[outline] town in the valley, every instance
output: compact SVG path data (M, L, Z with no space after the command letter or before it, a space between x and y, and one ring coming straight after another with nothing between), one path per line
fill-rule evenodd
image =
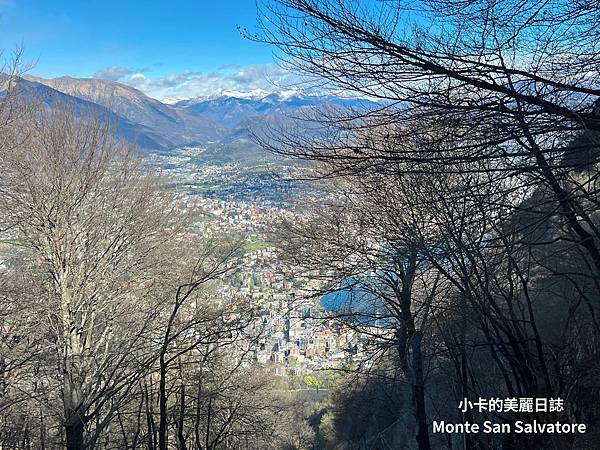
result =
M322 303L318 283L294 276L293 271L280 260L274 246L268 241L267 232L286 220L292 220L302 213L298 207L298 199L311 197L311 189L276 174L282 168L265 165L246 167L239 164L208 164L202 159L202 148L181 148L167 154L150 155L150 163L159 168L166 178L181 194L181 199L187 208L198 209L196 226L199 233L205 236L222 233L243 236L245 241L242 268L220 286L221 294L228 299L240 299L248 302L256 309L256 318L248 327L250 354L254 363L271 367L274 374L286 377L300 377L323 372L327 369L339 369L352 365L360 356L365 344L359 334L339 321L327 318L327 312Z

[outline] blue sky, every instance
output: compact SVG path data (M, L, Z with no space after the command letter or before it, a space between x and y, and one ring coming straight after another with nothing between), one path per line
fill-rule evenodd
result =
M157 98L179 98L200 95L208 95L213 91L224 89L245 91L268 87L267 79L273 79L283 75L280 69L273 65L271 48L242 39L236 29L238 25L252 29L256 21L255 0L173 0L169 1L147 0L0 0L0 37L3 48L9 49L21 44L25 47L26 59L36 63L30 74L45 77L68 75L79 77L101 77L120 81L134 86Z

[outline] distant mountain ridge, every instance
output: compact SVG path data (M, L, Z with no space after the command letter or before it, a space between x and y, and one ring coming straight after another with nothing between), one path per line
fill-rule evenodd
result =
M138 90L129 86L115 82L96 78L83 79L68 77L48 79L29 77L30 80L46 85L57 91L80 99L98 104L112 111L116 114L131 122L145 127L153 133L161 136L166 142L165 147L175 147L183 145L200 144L218 140L226 131L221 125L196 114L191 114L184 109L171 105L164 104L159 101L149 97Z
M260 97L241 97L224 95L206 98L200 97L180 101L174 104L177 106L220 122L228 126L236 126L245 119L276 113L282 114L291 112L300 108L311 107L328 104L354 108L364 107L366 101L361 99L353 99L329 96L307 96L298 94L292 95L283 95L275 93L271 93Z
M256 145L247 139L254 127L272 123L276 120L287 120L285 116L292 116L308 108L317 108L334 105L343 108L360 108L371 107L376 104L365 100L328 96L309 96L290 91L281 94L255 91L250 93L220 92L213 96L187 99L168 104L159 101L130 86L104 79L63 77L49 79L27 76L21 82L39 95L61 99L102 114L117 122L120 136L132 140L145 149L166 151L180 146L202 146L212 149L212 153L227 151L228 146L235 145L237 154L246 146L251 154L257 154Z
M56 108L58 104L64 104L73 109L76 114L82 116L93 116L110 123L119 138L132 142L146 150L160 150L168 147L172 144L162 137L160 133L155 133L152 129L121 116L110 109L97 103L70 95L52 88L45 84L30 79L20 78L17 85L24 95L41 104L44 108L51 109Z

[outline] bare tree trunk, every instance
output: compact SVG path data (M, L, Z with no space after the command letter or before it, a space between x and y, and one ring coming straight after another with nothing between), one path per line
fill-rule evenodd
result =
M185 403L185 384L182 378L180 393L180 403L178 423L177 429L179 446L180 450L187 450L184 432Z
M415 409L418 428L417 437L417 442L420 450L431 450L429 436L425 400L424 376L423 371L423 362L421 349L422 331L416 331L411 339L412 353L412 361L414 377L413 386L413 393L415 404Z
M202 371L198 372L197 389L197 395L196 402L195 419L194 430L196 442L196 449L202 450L202 443L200 431L201 411L201 403L202 381Z
M417 434L416 438L419 450L431 450L427 421L422 351L421 350L422 332L416 329L415 320L412 310L412 292L416 267L416 256L413 252L408 258L406 270L400 269L397 274L401 285L394 288L400 305L400 311L403 327L397 331L398 343L398 350L402 368L411 386L414 414L417 425Z
M167 403L166 381L167 373L167 369L164 352L161 352L159 360L159 434L158 438L159 440L159 450L167 450L168 446L167 425L168 418Z
M140 403L137 409L136 414L136 426L134 434L132 438L132 448L138 448L138 442L141 430L142 415L142 411L144 406L145 399L145 395L142 384L140 382Z
M151 396L146 383L144 387L144 391L146 414L147 427L148 441L148 450L154 450L156 441L155 434L155 427L153 417L153 410L151 404Z
M212 448L210 438L211 421L212 409L212 394L209 394L209 398L207 410L206 432L205 441L205 446L206 450L210 450Z
M65 424L66 442L66 446L67 450L80 450L84 449L84 422L75 415L70 423Z

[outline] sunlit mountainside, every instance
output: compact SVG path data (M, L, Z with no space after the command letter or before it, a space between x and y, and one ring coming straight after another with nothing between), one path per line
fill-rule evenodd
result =
M291 91L281 93L261 91L246 93L222 91L208 97L200 97L177 101L173 104L164 103L150 97L135 88L116 82L102 79L63 77L49 79L27 76L21 82L25 90L31 91L49 105L56 100L71 102L83 111L87 109L89 113L102 115L117 123L117 127L122 138L135 141L144 150L162 152L185 146L199 146L205 148L205 156L215 162L242 162L246 164L260 163L274 158L250 140L251 131L266 124L290 120L303 115L305 111L334 106L340 108L364 108L374 104L366 100L329 96L304 95Z

